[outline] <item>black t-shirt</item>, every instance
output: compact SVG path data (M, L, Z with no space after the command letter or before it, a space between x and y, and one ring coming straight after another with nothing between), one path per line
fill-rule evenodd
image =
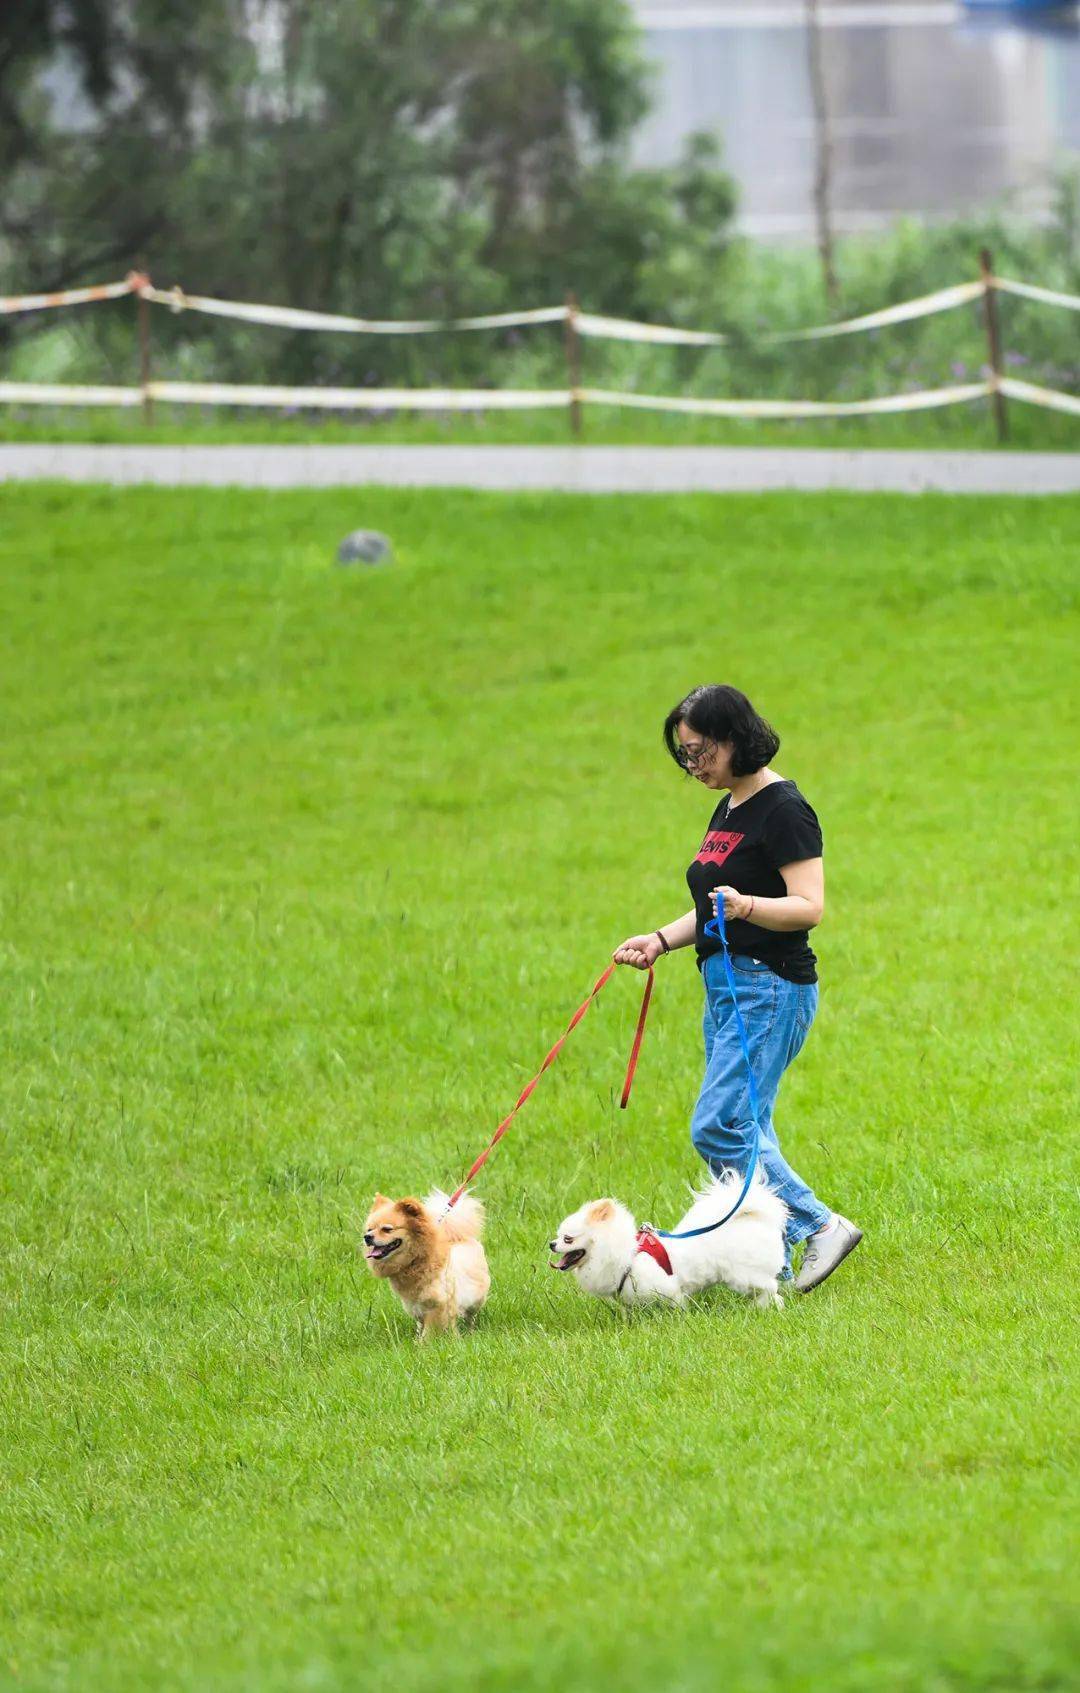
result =
M721 950L718 939L704 934L704 924L715 915L709 893L718 886L728 885L743 893L769 898L786 896L787 890L779 867L823 855L822 836L817 816L792 780L769 783L729 813L730 795L726 795L714 812L703 842L686 875L697 913L696 943L699 968L705 958ZM769 965L778 975L795 982L816 982L816 958L808 943L808 931L775 932L746 921L731 919L726 923L730 952L750 955Z

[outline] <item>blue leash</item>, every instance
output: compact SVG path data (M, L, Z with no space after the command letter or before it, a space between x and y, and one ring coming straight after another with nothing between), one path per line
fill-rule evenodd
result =
M704 924L704 934L720 941L727 984L734 1010L737 1030L748 1075L750 1105L754 1123L753 1151L741 1192L732 1208L717 1222L694 1229L680 1232L651 1230L663 1239L686 1239L707 1234L722 1226L735 1214L747 1196L757 1165L760 1146L760 1110L754 1072L744 1020L739 1006L733 969L730 960L722 898L718 901L716 917Z

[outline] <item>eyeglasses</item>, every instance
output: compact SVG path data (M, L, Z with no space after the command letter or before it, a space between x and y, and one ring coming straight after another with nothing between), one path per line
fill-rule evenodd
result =
M684 769L688 771L696 769L708 761L717 749L717 742L704 742L695 752L681 745L675 753L676 762Z

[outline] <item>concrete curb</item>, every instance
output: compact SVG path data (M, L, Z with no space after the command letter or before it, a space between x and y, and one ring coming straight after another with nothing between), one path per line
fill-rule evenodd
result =
M260 488L373 485L603 493L754 492L774 490L1047 494L1080 492L1080 453L1037 453L702 447L363 446L245 445L224 446L0 444L0 481L49 479L116 484L227 485Z

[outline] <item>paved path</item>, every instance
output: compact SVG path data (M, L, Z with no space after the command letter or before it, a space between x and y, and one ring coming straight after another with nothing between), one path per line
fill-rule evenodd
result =
M484 489L613 492L761 491L774 489L1043 494L1080 491L1080 454L703 447L363 446L162 446L27 444L0 446L0 480L55 479L79 482L233 485L252 487L344 486L366 484L406 486L461 486Z

